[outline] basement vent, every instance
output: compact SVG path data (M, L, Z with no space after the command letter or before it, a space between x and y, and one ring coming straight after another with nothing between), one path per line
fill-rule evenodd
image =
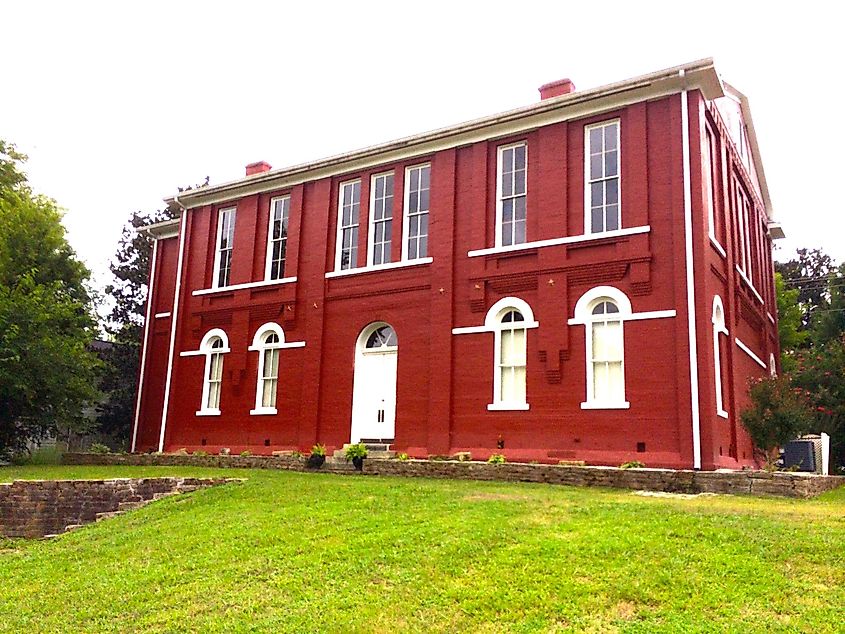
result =
M201 444L202 446L206 446L207 444L207 440L206 438L202 438L201 440Z
M265 439L264 441L264 445L265 447L269 447L270 445L270 439Z
M636 449L637 453L642 453L646 452L646 443L644 442L637 442Z

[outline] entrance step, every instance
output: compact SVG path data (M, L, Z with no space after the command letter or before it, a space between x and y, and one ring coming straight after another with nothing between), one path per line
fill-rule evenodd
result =
M391 444L387 442L370 442L364 441L363 443L368 451L368 458L379 459L387 459L395 457L396 453L390 449ZM347 442L342 448L335 451L333 457L340 460L345 460L345 450L351 444Z

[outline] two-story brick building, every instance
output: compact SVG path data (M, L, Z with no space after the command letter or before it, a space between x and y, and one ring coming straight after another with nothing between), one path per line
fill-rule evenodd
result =
M719 78L711 60L702 60L591 90L577 91L568 79L541 87L538 104L292 168L272 169L265 162L249 165L244 179L174 195L181 217L146 229L155 239L132 451L228 448L255 453L381 439L414 456L471 451L476 458L502 452L511 460L580 460L605 465L637 459L651 466L718 468L752 464L752 444L740 421L748 378L774 371L778 353L771 240L782 235L775 225L747 99Z

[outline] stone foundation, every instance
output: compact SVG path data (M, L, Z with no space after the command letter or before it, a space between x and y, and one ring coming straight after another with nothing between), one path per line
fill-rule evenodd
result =
M221 478L188 478L165 477L159 478L92 480L20 480L0 485L0 535L7 537L20 537L35 538L64 533L68 528L92 522L104 516L108 516L137 507L164 496L192 491L229 482L234 480Z
M821 476L813 474L753 471L720 472L660 469L622 469L611 467L510 463L494 464L440 460L388 460L366 459L363 468L363 475L380 475L481 480L534 482L578 486L596 486L640 490L686 493L712 493L778 496L800 498L812 497L845 484L845 478L836 476ZM202 456L171 454L65 454L64 463L78 465L146 465L276 469L308 471L305 458L290 456ZM320 471L339 473L356 473L350 463L328 459Z

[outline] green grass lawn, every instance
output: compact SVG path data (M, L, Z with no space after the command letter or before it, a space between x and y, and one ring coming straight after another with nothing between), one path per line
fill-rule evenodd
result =
M90 478L190 474L247 477L249 481L167 499L49 541L0 540L0 632L167 632L182 631L355 632L359 631L522 632L574 631L619 632L845 632L845 488L811 501L721 496L688 500L644 498L630 492L537 485L190 468L83 467L33 466L0 469L0 482L18 478Z

